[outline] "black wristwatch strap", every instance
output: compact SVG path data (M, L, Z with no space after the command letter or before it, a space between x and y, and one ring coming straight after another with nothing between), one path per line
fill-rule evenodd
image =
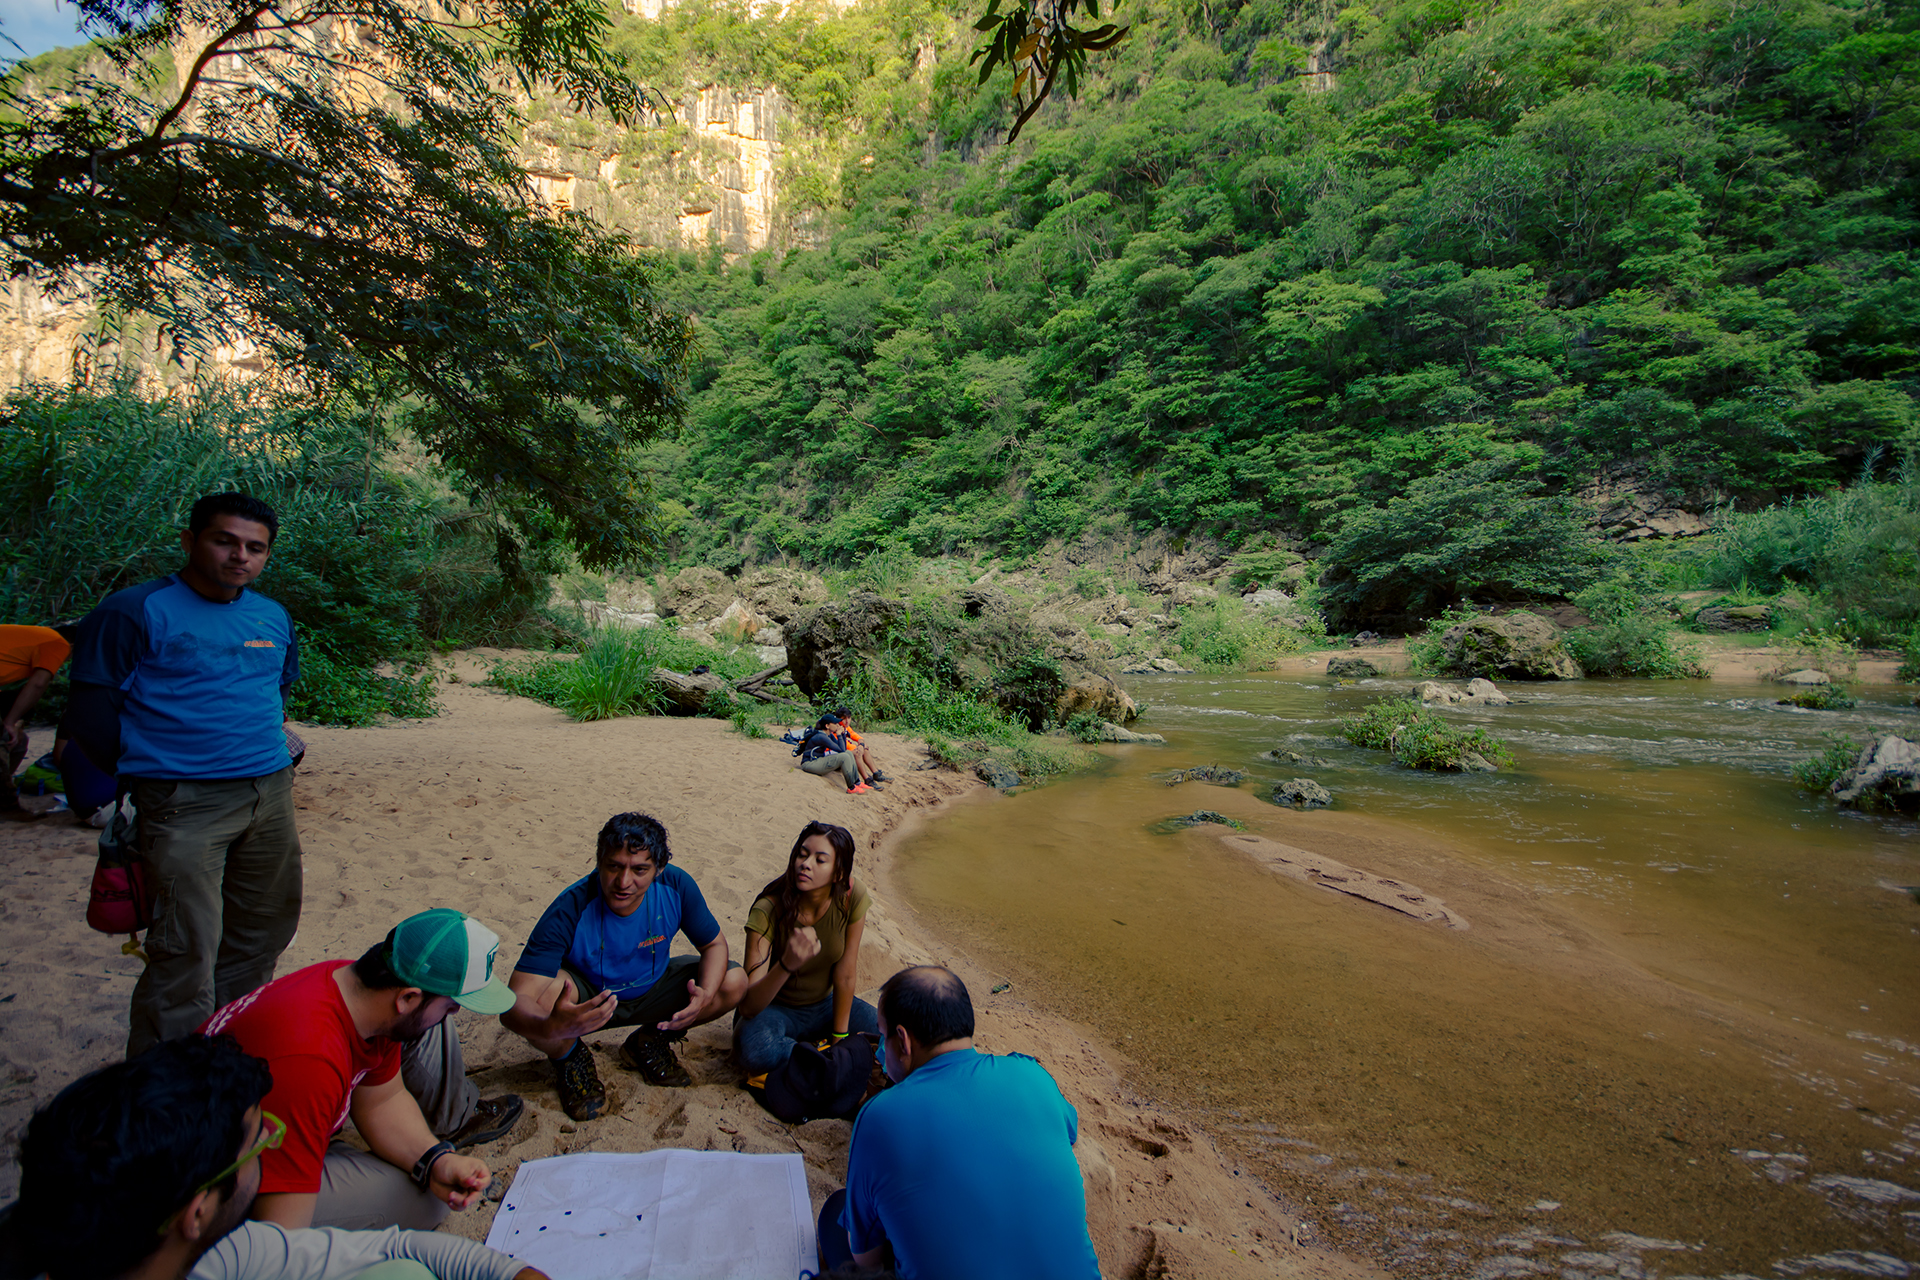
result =
M450 1142L440 1141L426 1151L412 1169L410 1176L418 1188L424 1192L430 1188L432 1166L442 1155L454 1152L455 1148Z

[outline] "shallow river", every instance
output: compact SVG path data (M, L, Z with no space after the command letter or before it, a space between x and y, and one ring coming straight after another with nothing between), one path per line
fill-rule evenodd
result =
M1302 1212L1312 1234L1378 1258L1399 1276L1920 1276L1920 900L1920 826L1842 811L1794 786L1789 771L1831 732L1920 734L1920 716L1894 687L1870 688L1857 712L1803 712L1774 706L1777 687L1716 682L1590 681L1509 689L1523 704L1445 714L1484 725L1513 745L1517 768L1492 776L1403 771L1339 738L1337 721L1406 681L1335 687L1325 679L1254 676L1135 678L1164 746L1111 747L1095 773L959 808L904 847L898 873L920 916L1034 1001L1091 1025L1124 1056L1130 1080L1192 1114ZM1272 839L1418 886L1467 921L1458 931L1279 876L1222 842L1223 827L1165 830L1168 817L1211 808ZM1336 795L1334 809L1300 814L1265 802L1272 781L1313 776ZM1239 787L1165 783L1158 774L1209 763L1248 771ZM1260 757L1274 747L1317 755L1330 767L1277 766Z

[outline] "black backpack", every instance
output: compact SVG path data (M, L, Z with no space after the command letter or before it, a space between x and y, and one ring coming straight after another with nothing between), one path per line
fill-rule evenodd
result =
M852 1120L867 1096L876 1067L877 1037L856 1033L835 1041L822 1041L819 1046L798 1042L786 1064L768 1073L747 1079L746 1086L769 1112L787 1124L825 1118Z

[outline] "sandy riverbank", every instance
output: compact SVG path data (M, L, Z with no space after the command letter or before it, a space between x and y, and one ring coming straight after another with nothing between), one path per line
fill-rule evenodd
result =
M441 717L362 730L304 729L310 752L296 785L307 874L303 925L280 970L357 954L408 913L438 904L467 910L499 930L510 958L553 895L591 866L593 834L610 813L638 808L663 820L679 862L699 881L735 949L755 892L777 872L798 828L813 816L848 826L859 842L862 875L877 884L861 969L864 995L902 964L952 959L886 895L888 838L981 785L947 770L922 769L919 743L878 734L874 751L899 782L881 793L849 797L834 782L798 772L783 744L742 738L721 721L642 718L578 725L551 709L477 685L484 663L463 654L446 689ZM1296 1215L1226 1161L1193 1126L1127 1091L1103 1051L1076 1028L1009 995L988 995L995 978L954 959L976 999L982 1048L1030 1053L1047 1065L1079 1112L1091 1231L1109 1277L1360 1277L1377 1271L1293 1240ZM97 833L64 815L0 830L0 1137L0 1200L15 1194L14 1146L27 1116L69 1080L118 1056L124 1040L126 1000L140 962L83 923ZM824 1120L790 1129L761 1111L724 1061L725 1022L697 1030L682 1051L696 1086L656 1090L614 1064L619 1033L602 1033L596 1046L613 1104L599 1120L575 1125L560 1110L545 1063L493 1020L461 1015L469 1068L486 1094L510 1090L527 1097L530 1113L508 1137L476 1152L508 1175L523 1160L582 1150L635 1151L664 1147L803 1154L815 1205L843 1181L847 1124ZM448 1229L483 1238L492 1206L453 1218Z

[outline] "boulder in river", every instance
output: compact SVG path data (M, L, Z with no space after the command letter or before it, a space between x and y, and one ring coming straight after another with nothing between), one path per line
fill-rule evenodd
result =
M1099 727L1097 741L1120 743L1153 743L1164 744L1166 740L1163 735L1151 733L1138 733L1111 722L1103 722Z
M1449 673L1461 676L1529 680L1580 679L1585 673L1566 649L1552 623L1534 614L1520 612L1506 615L1476 617L1449 628L1442 634L1443 662Z
M1216 766L1203 766L1190 769L1176 771L1168 776L1166 780L1167 785L1172 786L1188 781L1201 781L1224 786L1235 786L1246 778L1245 772Z
M1272 790L1272 798L1276 803L1290 807L1305 810L1328 807L1332 802L1332 796L1326 788L1314 780L1302 778L1296 778L1276 783Z
M1702 631L1722 633L1756 632L1769 630L1772 622L1772 609L1765 605L1731 607L1715 606L1700 609L1694 616L1694 624Z
M1772 676L1775 683L1797 686L1819 686L1832 684L1831 678L1827 673L1814 669L1803 669L1798 671Z
M1288 749L1274 749L1262 753L1262 758L1278 763L1317 768L1334 768L1333 762L1323 758Z
M1377 677L1382 674L1375 664L1364 658L1353 656L1340 656L1329 659L1325 673L1330 677L1360 679Z
M1507 706L1513 700L1490 681L1483 678L1474 678L1464 690L1454 686L1432 681L1425 681L1413 687L1411 694L1425 705L1436 706L1456 705L1475 706Z
M1832 784L1830 794L1840 803L1862 808L1897 808L1910 814L1920 810L1920 746L1912 740L1893 735L1885 735L1865 747L1853 766Z
M1004 790L1020 786L1022 782L1020 775L1010 767L999 761L989 758L977 761L973 767L975 775L995 788Z

